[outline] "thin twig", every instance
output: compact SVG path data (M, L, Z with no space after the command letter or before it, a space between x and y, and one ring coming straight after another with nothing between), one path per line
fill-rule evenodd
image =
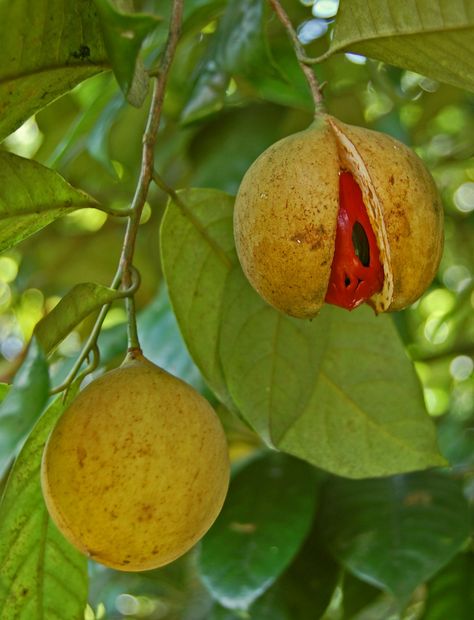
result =
M139 273L133 266L133 258L137 234L141 216L146 200L153 173L154 149L158 133L165 90L168 76L180 35L184 0L173 0L172 12L168 37L162 59L155 83L146 126L143 138L142 158L140 173L131 206L127 211L129 215L120 257L118 268L111 284L111 288L124 290L127 301L128 327L128 349L135 352L140 349L136 324L135 307L133 299L134 294L139 285ZM101 328L111 304L106 304L101 308L93 328L81 352L63 384L53 389L51 393L57 393L69 389L81 367L91 352L95 355L93 364L97 365L98 357L97 343ZM81 375L82 379L90 371L88 366Z
M65 396L66 398L67 392L75 379L83 363L89 355L91 351L94 351L97 345L97 340L102 326L111 304L105 304L101 309L91 332L81 352L63 383L55 388L50 390L50 395L53 395L65 391ZM82 378L89 372L89 369L87 373L83 373Z
M157 137L160 121L165 90L168 76L175 53L181 30L184 0L173 0L169 32L157 78L155 80L151 104L143 139L142 157L140 175L132 202L132 214L129 218L123 244L119 266L122 276L122 285L126 288L130 287L131 269L139 223L152 178L154 158L154 149ZM129 331L128 329L129 348L138 349L139 345L135 322L134 305L129 303L127 305Z
M309 86L314 103L315 109L315 116L323 112L324 110L323 98L320 86L311 67L309 65L309 59L305 54L296 32L290 20L288 15L281 5L279 0L269 0L270 4L288 33L293 43L295 50L297 60L304 74Z
M63 383L50 391L51 396L65 390L67 392L74 381L82 365L92 351L97 361L95 366L90 366L81 374L82 379L93 370L98 365L99 355L97 344L102 326L108 312L113 302L102 305L97 318L87 340L73 366ZM140 277L138 271L132 267L133 275L131 286L126 290L121 290L117 299L133 297L140 284ZM119 269L116 274L110 288L118 289L121 282L121 273Z

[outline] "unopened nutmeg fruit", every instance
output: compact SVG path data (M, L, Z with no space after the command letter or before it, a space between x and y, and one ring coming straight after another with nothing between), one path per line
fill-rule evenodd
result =
M229 461L225 435L218 417L207 401L192 387L153 364L137 351L128 356L124 364L96 379L84 388L66 410L49 437L43 456L41 477L44 497L51 517L65 537L87 556L112 568L127 571L143 571L163 566L185 553L204 535L216 518L223 504L229 481Z
M329 115L322 115L306 130L285 138L268 148L252 165L243 178L235 203L234 232L237 251L243 269L250 283L269 304L291 316L314 317L325 301L350 310L365 302L371 305L377 313L402 309L417 300L430 284L438 268L443 246L443 212L436 186L424 164L412 150L390 136L370 130L345 124Z

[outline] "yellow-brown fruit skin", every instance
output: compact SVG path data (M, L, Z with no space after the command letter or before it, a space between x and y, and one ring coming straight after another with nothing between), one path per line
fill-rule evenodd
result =
M140 356L93 381L77 397L65 412L52 432L44 451L41 476L44 496L49 513L64 536L86 555L112 568L128 571L142 571L165 565L189 550L206 532L220 512L228 488L229 464L226 439L218 417L205 399L190 386Z
M236 247L243 270L251 284L268 303L287 314L299 317L310 317L315 315L323 303L330 275L339 205L338 195L339 175L337 147L331 128L323 122L306 130L283 139L268 148L252 165L243 178L236 200L234 212L234 230Z
M382 309L392 311L404 308L418 299L431 282L438 268L443 246L443 223L442 208L433 179L417 155L397 140L381 133L345 124L328 115L324 115L306 130L283 139L271 146L255 161L244 176L236 198L234 214L234 233L237 252L244 272L252 285L268 303L284 313L301 318L314 317L323 305L329 281L334 250L339 202L339 171L350 168L342 145L334 130L334 124L348 137L364 162L372 189L376 193L382 208L384 225L389 246L390 266L384 265L384 272L389 268L393 279L393 297Z

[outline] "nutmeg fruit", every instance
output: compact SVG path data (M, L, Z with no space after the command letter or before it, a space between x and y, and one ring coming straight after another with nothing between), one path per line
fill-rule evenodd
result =
M403 309L419 298L434 278L440 261L443 244L443 211L434 181L423 163L413 151L390 136L371 130L346 124L329 115L322 115L307 130L288 136L268 148L252 165L243 178L236 198L234 214L234 233L237 252L243 269L250 283L268 303L287 314L302 318L315 316L325 301L351 310L364 302L370 304L376 313Z
M218 417L207 401L193 388L150 362L136 351L120 368L108 372L85 387L66 410L49 437L43 456L41 473L43 494L51 517L65 537L84 554L108 566L125 571L140 571L159 567L172 561L190 549L206 532L220 512L227 490L229 478L229 463L226 439Z

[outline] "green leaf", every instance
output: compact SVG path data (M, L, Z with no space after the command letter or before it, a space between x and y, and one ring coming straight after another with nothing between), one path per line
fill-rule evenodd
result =
M40 480L40 467L44 445L49 434L65 406L60 395L40 419L24 446L11 472L0 507L0 620L49 620L82 619L87 601L87 560L66 541L50 520L42 495Z
M278 591L277 598L280 608L285 609L288 620L316 620L324 615L324 613L330 602L339 579L340 567L328 553L325 548L318 529L314 528L295 559L289 568L275 584L272 588ZM253 606L258 609L259 599Z
M230 73L244 75L249 72L252 67L259 67L271 61L268 47L266 43L265 27L266 23L266 2L262 0L230 0L215 35L219 39L218 54L220 62L225 70Z
M427 76L434 79L465 89L474 90L474 67L471 60L474 54L474 4L460 0L449 2L442 0L397 0L397 2L381 2L377 0L341 0L329 53L345 51L365 55Z
M15 455L19 443L30 430L46 404L49 392L49 382L48 367L43 353L34 338L30 344L27 355L15 377L11 388L0 406L0 474Z
M114 179L118 179L117 171L114 167L113 162L111 157L109 140L103 138L112 134L112 128L117 121L119 114L127 105L122 93L118 92L107 104L101 106L100 113L93 127L87 133L85 137L85 144L90 155L105 168Z
M216 395L232 409L236 407L264 439L280 449L336 474L356 478L391 474L445 464L437 451L435 427L425 411L420 384L389 316L375 317L369 308L360 308L353 313L327 306L313 322L290 318L271 308L253 290L237 265L231 273L229 267L236 264L232 234L231 198L214 190L193 190L181 195L189 205L190 217L173 203L169 207L162 226L162 251L164 271L173 307L185 341L193 358Z
M128 101L133 105L139 107L143 104L148 90L149 78L138 58L144 40L157 26L161 21L157 16L135 13L125 13L117 10L109 0L95 0L102 28L105 45L117 80ZM130 1L130 5L133 10L133 5Z
M163 269L169 291L170 300L184 339L194 361L213 391L225 404L230 405L218 355L218 333L225 280L235 258L232 228L233 198L219 191L210 189L194 189L179 193L181 201L187 208L187 213L173 202L169 203L161 228L161 248Z
M460 484L442 473L434 472L425 472L395 476L387 478L358 481L339 479L329 480L325 487L321 503L321 525L323 537L334 556L341 561L346 568L360 578L389 591L397 597L401 605L405 604L416 587L428 579L447 563L465 543L469 535L469 510Z
M209 60L200 64L194 86L187 103L182 112L181 119L182 123L191 123L217 112L221 110L224 104L226 90L230 79L227 73L212 60Z
M87 95L88 105L80 109L73 123L69 125L66 131L47 158L42 161L48 166L56 169L62 167L77 147L85 141L92 156L96 156L94 145L102 158L106 152L106 163L101 159L97 159L105 164L107 169L113 168L108 151L108 142L104 137L108 135L111 127L117 119L117 112L121 109L118 103L120 101L121 107L125 107L126 103L121 92L117 91L116 83L111 74L104 74L99 78L95 78L86 85L82 85L81 92ZM95 143L91 136L100 132L101 136L101 142L96 136ZM106 110L108 114L107 119L103 118ZM114 178L117 176L114 169Z
M8 152L0 152L0 252L12 247L27 237L38 231L64 214L80 208L89 207L97 207L97 201L80 190L74 188L57 173L35 162L18 156Z
M191 153L193 166L192 185L199 187L213 187L231 193L236 193L245 172L260 154L272 144L285 136L286 115L281 108L261 104L232 109L203 125L194 139ZM224 160L227 166L221 165Z
M197 68L193 90L182 114L182 120L186 122L194 121L222 108L226 97L226 91L231 75L243 75L267 72L272 73L271 57L266 42L265 24L266 20L266 3L262 0L230 0L215 32L211 36L208 48Z
M0 38L2 42L0 54L0 140L19 127L25 120L82 81L108 68L105 51L93 0L57 0L53 3L48 0L38 0L33 3L29 0L0 0Z
M124 297L123 291L116 290L105 286L93 283L82 283L73 287L52 310L49 314L39 321L35 328L35 334L38 342L46 354L50 353L78 324L90 314L105 305Z
M203 540L200 558L200 571L204 582L214 598L225 607L233 609L245 609L270 586L288 565L299 549L310 528L316 503L317 481L316 472L305 463L277 453L268 452L253 460L237 472L232 480L227 498L222 511L212 528Z
M225 300L222 312L220 342L221 361L231 398L242 414L268 442L317 466L342 476L357 478L391 474L445 464L437 451L435 427L425 411L420 385L390 317L386 315L376 317L368 307L360 307L353 313L327 305L313 321L304 321L286 316L269 307L250 286L239 268L229 276L223 295Z
M465 419L461 416L451 415L443 416L438 425L438 435L440 447L443 454L448 460L450 464L460 470L464 470L469 471L474 465L474 444L473 421L472 415Z
M457 556L437 574L433 578L428 585L428 593L425 610L422 620L444 620L450 618L458 620L471 620L474 607L474 554L470 552L461 554Z

